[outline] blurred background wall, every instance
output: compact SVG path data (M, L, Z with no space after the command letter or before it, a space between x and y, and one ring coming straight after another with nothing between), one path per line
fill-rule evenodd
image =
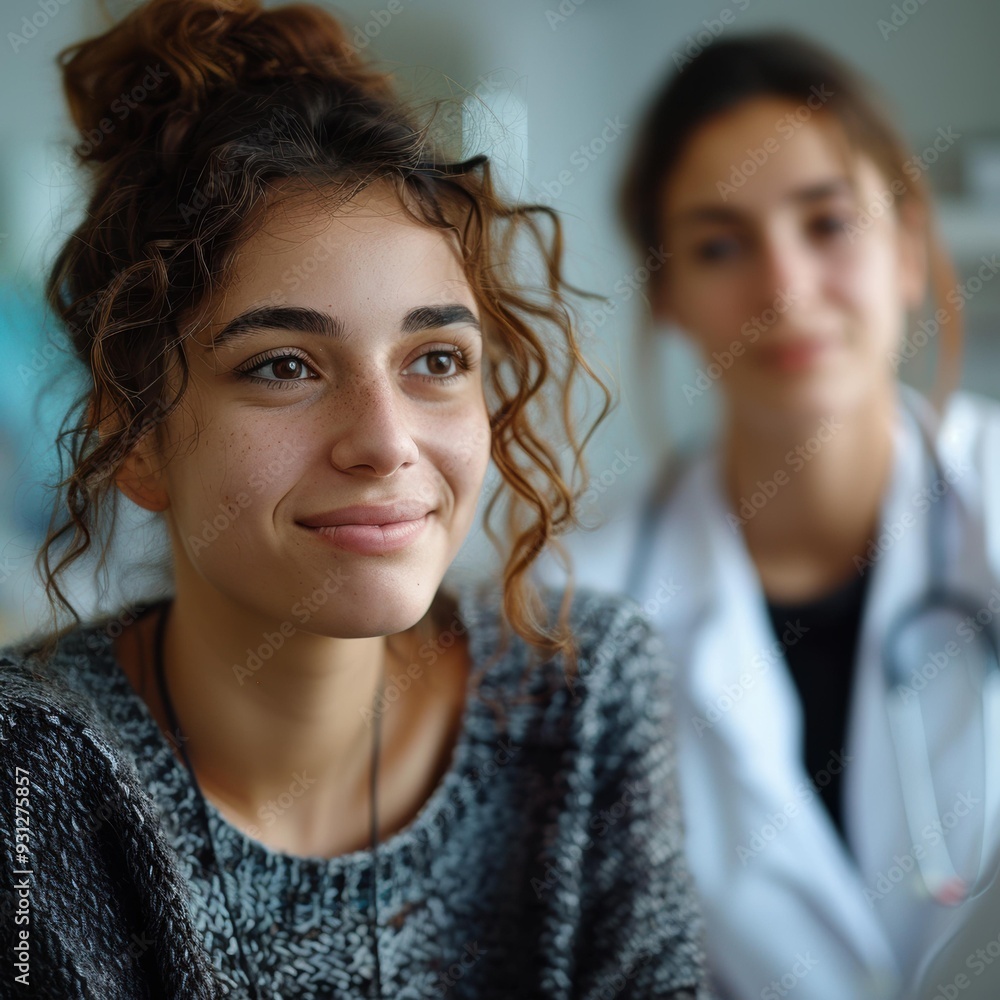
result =
M706 392L689 406L681 388L692 381L702 361L675 336L657 336L651 358L637 353L638 331L649 322L639 261L632 258L615 218L613 196L641 111L661 78L714 36L777 27L800 31L828 45L868 75L888 102L938 196L941 226L965 284L1000 246L1000 104L995 97L1000 8L993 0L727 0L503 0L346 0L324 6L341 15L356 45L397 71L402 86L423 98L475 96L464 116L468 152L490 151L501 165L504 185L518 198L545 202L562 211L569 250L568 277L602 298L580 306L587 351L619 384L619 406L593 443L590 472L599 487L598 517L652 476L668 441L697 440L711 429L716 393ZM59 329L44 314L41 292L44 270L82 205L55 61L59 49L105 26L96 0L5 0L0 17L0 92L4 93L0 158L0 389L0 642L25 634L41 623L46 606L33 570L33 557L47 525L56 470L53 444L60 418L82 383L65 361ZM163 537L127 504L116 589L105 592L90 579L91 567L84 567L67 586L83 614L164 585L155 566ZM1000 399L1000 285L1000 281L968 286L963 386ZM902 378L924 385L933 374L932 349L901 368ZM624 474L609 472L616 451L626 449L635 457ZM650 393L636 377L642 365L662 388ZM131 8L125 0L108 0L113 15Z

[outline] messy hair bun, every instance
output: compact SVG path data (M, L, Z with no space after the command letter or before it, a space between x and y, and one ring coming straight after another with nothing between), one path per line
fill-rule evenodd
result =
M561 477L560 447L533 413L552 382L560 393L559 413L580 482L583 475L582 450L590 433L579 439L570 420L573 381L582 373L593 379L605 400L593 426L607 413L610 394L587 364L578 347L563 293L560 222L546 207L509 205L495 193L486 157L447 163L393 92L389 80L361 62L334 17L304 3L264 11L255 0L150 0L104 34L73 46L60 55L67 100L82 137L76 150L94 182L86 213L59 253L48 278L47 297L93 381L60 433L65 511L57 511L39 559L55 614L58 601L79 618L57 583L59 574L88 550L95 535L105 533L99 566L103 564L119 498L114 479L124 457L178 405L188 382L184 345L209 294L224 285L240 246L260 225L279 188L286 195L304 191L345 200L373 182L393 187L403 209L422 224L454 234L484 320L493 458L504 486L487 507L487 523L504 498L508 549L503 573L506 621L542 652L573 654L566 598L557 628L548 628L527 572L549 540L575 522L575 494ZM536 247L544 270L540 289L523 289L512 273L524 235ZM168 389L167 372L178 371L180 385Z
M316 8L297 4L268 12L252 0L162 0L140 8L102 36L69 47L60 54L64 87L72 120L85 139L76 147L82 161L107 162L122 154L156 152L165 157L180 154L191 127L217 97L227 92L311 79L388 98L392 92L385 77L369 70L357 57L340 24Z

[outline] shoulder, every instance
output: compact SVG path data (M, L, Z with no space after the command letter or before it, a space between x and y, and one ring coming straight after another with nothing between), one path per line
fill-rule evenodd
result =
M117 815L119 828L132 813L127 803L137 801L140 785L133 763L123 755L117 742L92 701L60 671L67 664L59 651L48 661L38 661L22 646L0 650L0 734L4 756L30 784L33 840L36 851L57 850L66 858L89 857L95 846L73 836L73 831L95 832L105 827L104 820ZM12 835L9 825L0 821L0 834Z
M605 592L589 587L581 587L573 591L568 621L579 651L578 671L582 682L590 691L612 692L622 690L622 684L631 690L636 684L646 685L663 676L666 664L663 660L664 648L660 635L654 630L647 615L633 599L625 595ZM543 595L552 608L556 608L564 596L561 590L549 590Z
M161 827L159 810L148 794L133 758L125 753L79 677L88 665L100 667L100 656L83 657L81 664L70 658L71 641L44 662L32 656L24 644L0 650L0 755L7 762L12 780L0 787L0 844L27 869L33 870L31 913L33 950L48 996L77 996L81 974L100 997L137 997L169 982L169 996L215 997L212 973L188 916L187 890ZM156 949L152 957L142 957L148 947ZM100 676L92 690L99 696Z
M985 513L989 513L995 503L995 498L1000 487L1000 402L973 393L961 392L952 396L945 411L938 435L938 447L945 477L956 485L968 500L974 500L978 494Z
M953 483L965 501L967 511L981 527L983 535L982 546L995 573L1000 573L1000 438L1000 402L969 392L960 392L953 395L946 411L939 440L944 477Z
M996 434L1000 429L1000 402L980 394L966 391L959 391L952 395L945 410L942 428L942 433L946 440L960 436L975 439L984 434Z
M609 648L629 633L644 634L651 632L648 618L638 604L626 595L587 585L571 587L541 583L536 585L545 623L554 626L565 608L566 624L573 634L582 657L592 669L613 659L607 655ZM459 588L457 596L457 616L481 644L497 644L507 627L503 615L503 593L495 583L479 581ZM528 643L515 637L510 647L512 658L527 649ZM595 656L595 650L605 650L605 656Z
M59 637L49 655L41 655L39 638L28 638L0 649L0 715L8 731L19 727L30 732L32 742L38 747L51 740L64 741L69 733L74 734L68 745L74 752L84 753L87 746L105 757L112 755L113 738L106 714L101 707L101 699L111 697L107 682L108 660L102 653L99 634L94 627L81 626Z
M547 706L550 712L596 735L596 730L626 729L664 704L672 672L661 637L644 612L630 597L585 587L574 588L569 595L566 622L576 648L575 665L558 655L539 664L528 644L503 624L499 591L495 587L483 586L465 591L460 599L460 616L469 629L472 660L489 663L490 686L500 694L517 692L525 678L536 697L531 704ZM540 586L539 593L549 624L557 621L568 593L560 587ZM498 655L505 633L508 637L505 651Z
M1000 402L975 393L961 391L953 394L949 399L941 420L937 437L938 446L945 464L951 464L960 472L973 471L978 472L991 467L1000 467Z
M27 642L0 649L0 734L5 758L30 777L33 816L38 817L33 830L39 844L65 852L88 855L94 845L74 840L72 831L102 832L102 838L141 826L155 826L153 804L147 800L134 755L126 750L113 721L113 714L98 702L115 699L114 686L107 684L107 668L100 655L83 643L89 630L84 628L60 638L54 653L45 660L35 655Z

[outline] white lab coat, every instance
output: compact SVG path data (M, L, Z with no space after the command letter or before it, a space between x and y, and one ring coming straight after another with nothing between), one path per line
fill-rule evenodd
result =
M852 852L846 851L803 765L801 706L766 613L765 597L741 535L727 520L715 454L708 455L687 470L646 538L639 539L641 504L610 517L605 527L568 538L578 585L624 591L635 546L650 547L648 562L632 593L665 635L677 669L675 717L689 860L705 913L709 959L717 994L729 1000L770 1000L788 995L805 1000L856 1000L910 997L916 970L961 918L962 907L945 907L922 894L886 712L888 692L880 651L890 622L928 586L927 515L916 498L938 478L919 434L901 412L897 427L894 475L881 513L886 542L875 564L863 613L843 764L844 817ZM1000 606L1000 405L961 393L953 397L938 435L939 460L955 489L936 502L947 503L948 582L971 596L975 607ZM1000 731L1000 710L993 678L982 696L971 689L960 671L941 670L921 694L942 825L920 837L944 837L959 872L976 874L981 837L996 844L996 802L986 802L981 716L983 696L990 705L992 737ZM927 406L919 396L904 389L909 405ZM556 576L550 563L542 576ZM795 640L795 622L785 638ZM992 759L1000 761L995 738Z

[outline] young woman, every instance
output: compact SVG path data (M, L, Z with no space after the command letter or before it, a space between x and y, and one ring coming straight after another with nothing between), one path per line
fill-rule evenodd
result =
M532 416L533 398L589 372L565 316L557 238L549 242L535 210L509 207L493 194L486 161L452 162L438 154L379 77L357 60L339 23L305 5L265 11L252 1L151 0L105 34L76 46L64 56L65 89L95 186L85 216L54 264L49 294L93 380L72 435L66 523L54 526L43 559L56 600L61 570L105 540L116 490L163 521L170 541L172 596L5 651L0 676L7 951L4 991L59 998L220 997L695 997L700 979L699 928L682 857L671 748L663 742L660 643L631 604L584 593L533 592L525 573L572 508L573 495ZM491 455L507 495L511 539L501 586L445 591L441 580L470 528ZM506 265L512 240L535 239L545 275L541 292L514 285Z
M678 665L679 760L689 859L705 911L710 971L722 997L888 998L916 996L906 986L925 958L970 913L971 899L989 880L996 839L996 645L992 637L1000 562L1000 420L994 403L954 394L940 419L931 404L896 380L916 349L937 350L947 385L968 288L956 282L933 230L923 162L910 154L855 76L831 56L799 39L763 34L718 42L685 66L654 99L624 185L623 214L635 248L669 254L649 293L655 319L693 337L705 359L685 390L714 393L722 409L721 437L710 453L670 464L657 490L611 519L597 537L579 537L577 580L627 591L656 619Z

